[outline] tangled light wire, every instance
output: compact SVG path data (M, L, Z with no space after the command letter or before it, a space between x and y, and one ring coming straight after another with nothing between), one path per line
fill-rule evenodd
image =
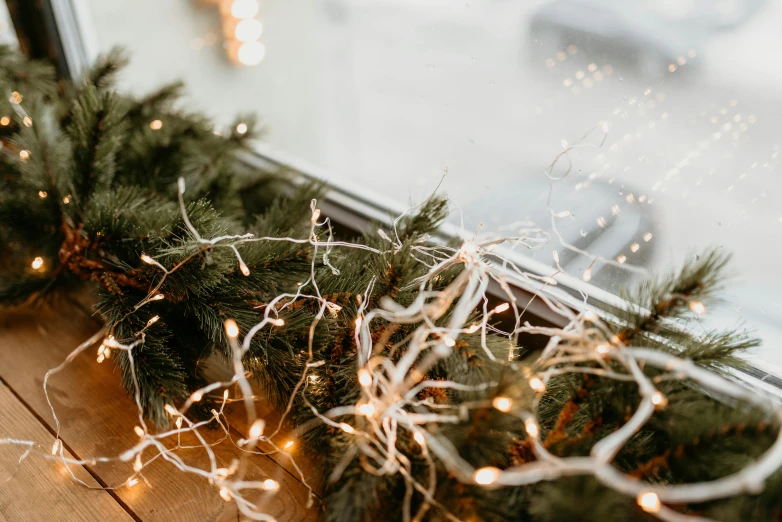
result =
M761 491L765 480L782 465L782 434L758 460L735 474L708 482L674 485L652 485L618 471L611 462L620 450L667 401L641 369L644 364L665 371L664 379L690 379L707 390L770 410L782 423L782 411L771 400L683 359L666 353L624 345L592 311L578 313L542 293L536 296L568 323L563 327L538 327L522 321L523 314L505 276L493 270L485 259L489 252L520 277L550 285L550 277L524 272L492 249L503 241L533 247L524 236L483 242L470 238L459 249L416 243L412 254L429 269L419 281L416 299L406 308L385 296L377 309L367 309L374 282L367 287L355 323L354 337L357 353L357 379L362 390L357 403L320 412L303 397L316 418L354 438L354 443L328 478L336 481L358 452L366 458L365 471L378 475L400 474L407 486L402 508L404 521L420 521L431 507L442 508L447 519L460 520L434 498L437 485L435 458L461 482L487 487L521 486L572 475L590 475L621 494L635 497L641 508L665 521L698 520L667 507L665 503L695 503ZM313 246L310 278L293 293L280 294L268 303L262 319L241 338L238 325L229 318L224 327L232 351L233 375L228 381L216 381L195 391L179 409L168 403L165 408L176 428L151 434L144 418L134 360L134 349L143 344L146 330L160 318L154 315L134 339L118 341L103 328L75 349L63 362L45 374L43 387L58 432L50 453L37 450L33 441L4 438L0 443L25 447L19 462L34 452L61 461L77 484L96 489L75 476L70 466L93 465L98 462L133 462L131 476L108 489L136 486L146 466L159 458L208 481L249 520L274 521L263 509L264 496L280 490L275 479L245 480L248 456L263 453L254 449L262 441L289 458L309 492L311 504L314 493L292 456L285 450L293 444L289 441L279 448L277 437L311 369L326 363L315 359L313 344L315 329L326 312L336 316L342 307L322 297L314 274L318 249L323 248L322 262L338 274L328 257L334 247L361 248L380 255L383 251L368 246L333 240L329 219L319 222L320 212L313 199L310 234L306 239L244 235L203 239L188 218L184 202L185 182L180 178L178 196L183 219L194 240L204 246L232 249L244 276L250 273L236 245L261 241L286 241ZM127 354L140 425L133 428L140 441L117 456L76 459L67 457L59 435L61 426L47 389L49 378L102 339L98 352L99 363L117 350ZM425 379L427 372L451 354L460 335L481 332L481 346L491 360L496 360L486 342L492 316L512 309L517 324L509 337L525 332L547 335L550 341L526 375L535 399L530 404L499 395L487 404L480 400L451 407L417 399L419 392L429 387L463 391L487 389L496 383L467 386L458 382ZM589 373L637 384L642 399L627 423L592 446L589 456L560 458L550 453L541 442L536 408L550 378L567 373ZM316 300L320 305L309 329L308 360L274 432L265 435L265 420L258 418L253 392L242 362L255 335L265 327L285 324L278 315L300 298ZM489 406L522 419L536 461L504 469L489 467L474 469L447 440L437 434L436 425L464 422L468 409ZM372 341L371 327L375 321L419 325L399 346L403 354L395 361L382 342ZM228 386L239 388L250 428L248 438L234 441L224 411L229 399ZM428 468L426 484L413 477L411 461L397 445L401 431L410 433L419 446ZM219 409L212 409L213 418L196 422L187 417L188 408L219 389L224 389ZM192 254L169 269L145 253L141 260L162 270L164 276L135 309L165 297L158 293L166 277L198 254ZM209 459L208 469L187 465L175 452L184 447L202 447ZM212 447L227 439L241 450L241 457L221 468ZM509 300L488 311L486 293L492 279L505 293ZM460 266L461 273L443 290L433 290L431 282L439 273ZM215 442L207 442L199 431L215 419L224 436ZM401 247L394 221L394 239L378 230L393 252ZM183 447L181 436L192 433L199 444ZM412 498L416 490L424 500L413 514ZM328 239L320 242L315 231L320 227L328 227ZM470 322L475 309L483 309L479 321ZM172 448L164 444L175 437L177 442ZM157 451L144 461L143 454ZM449 313L445 325L438 324ZM555 256L558 272L563 272Z

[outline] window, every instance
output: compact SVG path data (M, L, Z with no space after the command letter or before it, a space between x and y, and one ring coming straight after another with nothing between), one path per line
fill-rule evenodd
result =
M638 269L666 270L711 244L733 252L736 277L726 288L726 304L704 316L704 327L750 327L763 337L765 347L750 357L765 369L782 376L782 276L778 268L782 239L782 136L778 128L782 114L781 3L761 0L646 0L454 1L440 0L265 0L257 17L263 25L264 58L257 66L241 67L232 63L219 7L211 2L139 0L125 3L83 0L76 2L81 32L92 53L122 44L132 52L133 62L121 79L128 90L142 92L179 77L186 81L194 104L226 123L237 112L256 111L267 125L269 146L320 167L335 181L367 199L401 205L424 198L438 187L448 192L460 210L452 219L470 232L483 223L482 233L513 234L536 227L551 240L526 255L542 270L553 270L552 250L556 250L572 284L613 292L638 276ZM562 241L605 260L597 261L562 247ZM547 168L556 156L572 147L549 172L553 189L550 200Z

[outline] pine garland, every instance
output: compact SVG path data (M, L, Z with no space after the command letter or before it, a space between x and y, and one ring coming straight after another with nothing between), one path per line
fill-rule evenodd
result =
M163 406L180 403L206 384L202 363L211 353L232 358L223 327L227 319L235 320L243 334L258 322L272 299L285 292L294 293L313 274L323 298L342 307L311 326L320 306L312 301L291 301L281 326L254 338L243 362L277 408L285 409L306 366L310 342L314 360L323 361L294 400L292 418L324 479L325 521L403 520L405 501L426 520L626 520L647 518L633 499L612 491L590 477L568 477L526 486L488 489L461 482L438 460L432 469L410 431L400 431L396 446L410 462L409 473L424 485L435 476L438 486L431 504L419 493L408 493L399 473L380 476L367 472L368 463L345 431L318 421L313 412L355 404L361 389L356 372L355 324L362 306L375 307L385 295L405 307L419 297L418 282L430 270L416 258L414 248L435 233L447 214L447 201L435 197L398 224L399 247L388 248L388 240L371 233L355 241L376 250L343 249L313 260L310 244L277 241L238 244L245 271L231 250L199 242L192 229L205 238L246 234L307 239L310 229L310 200L324 193L319 184L295 187L269 175L239 171L233 158L256 134L253 118L241 117L249 131L216 133L208 118L176 108L182 86L174 83L140 99L114 92L113 79L126 61L120 52L109 53L75 85L56 84L51 67L22 59L7 48L0 48L0 84L3 92L20 93L20 99L0 103L0 110L14 119L0 131L6 152L0 156L0 305L25 305L69 291L89 280L96 290L106 329L121 343L145 334L134 359L141 404L147 417L163 427L170 419ZM488 334L485 353L479 331L459 337L451 354L431 368L425 378L469 385L496 383L470 392L424 387L416 398L464 413L461 422L438 426L437 434L471 465L503 468L536 460L524 422L491 406L494 398L507 397L524 406L536 403L543 446L557 456L587 455L594 444L626 423L642 398L634 384L588 375L563 374L549 380L545 394L538 398L526 384L539 354L524 349L518 361L506 361L512 343L504 335ZM727 405L683 379L657 382L669 403L618 453L613 465L636 478L673 484L714 479L733 473L770 446L780 426L768 413L747 405ZM639 308L619 311L611 321L613 350L632 345L679 354L717 372L741 364L737 356L758 343L742 334L713 332L699 336L677 326L696 307L712 306L728 258L714 250L690 261L681 271L646 283L623 295ZM675 507L680 512L730 520L770 520L781 516L782 474L775 474L760 495ZM407 341L418 325L378 322L371 332L373 344L397 363L404 355ZM442 290L460 276L461 268L451 266L431 280L430 290ZM133 391L128 356L124 352L114 359L129 393ZM177 178L185 180L184 204L190 227L178 204ZM653 379L664 373L649 367L642 371ZM212 405L207 399L198 406L207 417ZM145 258L175 269L166 274ZM361 300L370 284L374 285L367 303ZM155 301L139 307L151 295Z

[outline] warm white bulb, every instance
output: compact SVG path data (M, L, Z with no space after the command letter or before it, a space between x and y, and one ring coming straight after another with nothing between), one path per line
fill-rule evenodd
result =
M290 440L284 444L283 449L287 449L291 448L294 444L294 441Z
M525 428L529 436L533 438L537 438L539 434L539 428L537 424L534 419L528 418L525 422Z
M238 337L239 333L239 328L236 322L232 319L227 319L224 324L226 335L230 338L234 339L234 338Z
M444 344L449 347L451 347L455 346L456 343L455 340L449 337L445 337L443 340Z
M604 343L600 344L596 347L596 351L600 354L604 354L608 353L610 349L608 345Z
M190 398L192 402L199 402L203 398L203 394L201 390L197 390L192 394Z
M143 437L144 435L144 431L140 426L136 426L134 427L134 431L139 437Z
M702 302L698 301L691 301L689 304L690 309L695 313L699 315L704 314L706 311L706 307Z
M160 316L156 315L154 316L148 320L147 325L148 326L150 326L156 323L160 318Z
M165 298L165 295L161 293L153 296L150 300L154 301L161 300Z
M131 488L137 484L138 484L138 479L134 478L132 478L127 481L127 485L130 489Z
M371 417L375 415L376 411L375 406L371 403L365 403L358 406L358 412L363 415L367 417Z
M178 413L178 411L173 406L169 404L165 404L164 409L165 411L171 415L177 415Z
M343 422L339 424L339 427L345 432L349 434L351 434L355 432L354 428L348 424Z
M270 491L277 491L280 487L278 482L272 479L266 479L261 483L261 487L263 490Z
M56 455L58 452L61 444L60 439L56 439L53 444L52 446L51 453L52 455Z
M162 128L163 124L162 120L157 119L152 121L151 121L149 125L152 130L159 130Z
M264 421L259 419L255 421L250 429L249 433L251 438L256 439L260 437L262 433L263 429L265 425Z
M503 303L494 308L494 313L501 313L508 310L510 308L510 304L508 303Z
M239 123L236 127L236 132L241 135L245 134L248 130L248 128L247 124L243 123Z
M511 410L512 406L512 402L510 398L502 396L498 396L493 399L492 403L493 407L502 412L507 412Z
M661 502L657 494L650 492L646 492L638 495L637 500L638 505L645 511L649 513L658 513L661 507Z
M424 435L420 432L416 431L413 436L414 440L421 446L425 446L425 439Z
M274 325L280 327L278 326L283 326L285 323L283 319L279 318L275 319L271 319L270 322Z
M143 467L143 463L142 463L140 454L137 454L136 458L134 462L133 467L134 472L140 472Z
M465 331L469 334L470 334L474 333L480 329L480 325L474 324L473 324Z
M245 277L250 275L250 271L246 264L243 261L239 263L240 269L241 272Z
M44 261L42 257L35 257L31 264L31 267L36 270L41 269L39 268L43 267Z
M358 379L360 384L365 387L369 387L373 381L372 376L368 370L364 369L360 369L358 373Z
M140 257L143 262L149 264L153 264L155 263L154 259L150 256L146 254L142 254Z
M592 276L592 268L588 268L583 272L582 277L583 281L588 282L591 280Z
M484 467L475 471L473 478L476 483L480 485L488 485L494 483L500 476L501 472L498 468L492 467Z
M256 19L249 18L240 21L236 26L234 34L236 39L240 42L249 42L257 40L262 36L263 27L260 21ZM246 131L246 125L245 127L245 133Z
M220 495L226 502L231 501L232 497L230 491L226 488L224 487L220 489Z
M237 58L240 63L244 65L251 66L259 64L264 59L266 52L265 44L255 41L243 43L237 51Z
M535 391L539 393L545 392L546 388L545 384L539 377L534 377L529 380L529 384L531 388Z
M234 0L231 6L231 15L236 18L241 19L247 19L255 17L259 10L259 4L258 0Z

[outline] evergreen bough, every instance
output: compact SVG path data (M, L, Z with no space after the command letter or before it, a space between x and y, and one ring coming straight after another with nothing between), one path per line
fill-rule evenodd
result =
M198 243L185 224L177 200L177 178L186 180L185 205L191 223L204 239L227 234L306 238L310 231L310 200L323 194L321 184L294 185L278 177L239 169L234 156L257 134L252 117L239 117L249 129L240 135L235 124L218 134L209 119L178 106L182 86L174 83L140 99L120 94L112 86L125 60L120 52L109 53L76 84L57 83L51 66L25 60L6 47L0 47L0 86L11 98L0 100L0 113L12 119L0 132L4 147L0 159L0 305L27 305L92 283L107 330L120 341L129 340L156 315L161 318L145 330L144 342L134 355L144 411L155 423L166 425L165 403L179 403L204 384L203 363L212 353L231 358L223 327L226 318L236 320L243 334L258 321L266 304L282 292L292 292L310 277L312 249L309 244L280 241L248 243L237 247L251 274L244 276L232 251ZM338 248L330 253L331 267L315 259L315 279L324 298L343 307L336 315L326 314L315 329L313 348L320 365L293 404L293 423L305 429L302 437L311 462L323 472L324 520L338 522L402 519L403 481L399 475L378 477L363 471L361 456L351 456L352 438L338 429L313 421L312 406L320 411L354 403L359 393L353 333L361 296L373 279L370 309L385 295L406 306L417 297L417 280L429 270L413 256L413 247L437 231L447 212L445 200L433 197L418 212L399 223L400 248L389 249L387 240L372 233L356 240L383 252ZM743 404L727 404L683 379L658 384L669 402L617 455L615 467L649 482L676 483L710 480L733 473L770 446L779 427L770 414ZM498 361L488 358L477 334L460 336L452 355L433 368L427 377L469 384L498 382L483 391L460 392L425 389L420 397L456 409L466 401L483 401L487 406L469 410L463 423L441 426L439 432L471 465L505 467L534 459L522 421L490 407L492 397L506 395L530 404L534 398L518 390L537 355L522 348L516 362L505 361L511 344L507 337L491 334L486 342ZM696 334L678 324L688 317L690 302L713 303L727 257L714 251L691 260L681 271L643 284L624 295L639 308L614 314L612 327L618 342L679 354L718 372L741 364L737 356L758 343L736 332ZM590 477L570 477L528 486L491 489L460 483L438 463L437 506L428 510L426 520L445 520L447 512L462 520L512 521L631 520L651 518L631 499L606 488ZM537 411L543 445L556 456L587 455L593 444L622 425L641 400L636 385L582 374L567 374L551 379ZM244 363L275 405L284 409L303 371L316 303L302 300L285 309L285 325L255 337ZM726 520L769 520L782 518L782 474L776 473L759 496L745 495L705 504L677 506L678 511ZM409 432L401 431L397 445L412 462L412 474L423 480L428 468ZM372 337L403 347L405 338L418 325L378 324ZM162 270L140 260L144 254L169 267L184 263L161 283ZM125 352L114 358L129 392L133 391ZM432 280L432 289L443 288L460 273L453 267ZM135 308L156 287L166 298ZM328 480L336 466L345 467L337 481ZM199 404L208 413L209 401Z

